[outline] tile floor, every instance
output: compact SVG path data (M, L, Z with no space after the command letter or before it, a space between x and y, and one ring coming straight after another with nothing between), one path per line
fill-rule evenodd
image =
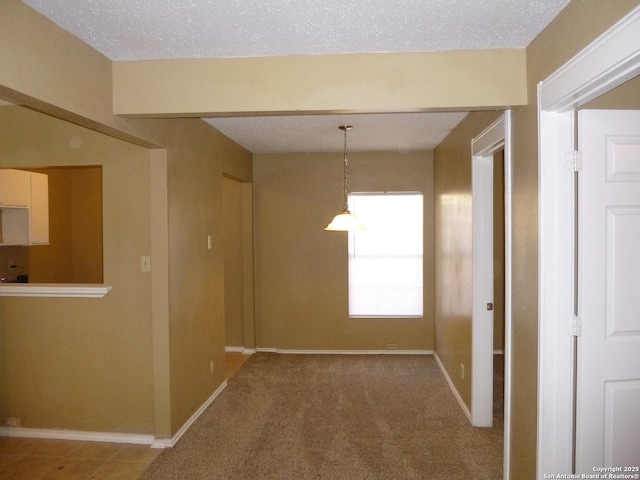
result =
M152 449L147 445L140 445L94 442L21 438L13 437L0 437L0 480L136 480L144 470L162 451L161 449ZM250 356L240 353L226 353L225 358L225 377L230 379Z

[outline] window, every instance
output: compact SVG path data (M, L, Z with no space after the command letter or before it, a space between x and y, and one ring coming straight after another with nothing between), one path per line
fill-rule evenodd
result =
M371 317L404 317L423 316L423 196L419 193L380 193L364 194L354 193L349 196L350 211L365 225L365 230L349 232L349 315Z

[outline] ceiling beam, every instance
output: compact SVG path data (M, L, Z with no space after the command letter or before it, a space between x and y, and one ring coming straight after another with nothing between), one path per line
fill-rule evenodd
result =
M445 111L462 111L486 109L501 109L527 104L525 49L499 49L470 51L300 56L243 58L131 61L113 62L113 97L115 114L136 117L149 117L304 114Z

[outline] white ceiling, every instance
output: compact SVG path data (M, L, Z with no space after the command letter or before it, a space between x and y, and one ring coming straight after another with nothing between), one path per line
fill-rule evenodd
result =
M181 58L217 58L381 52L434 51L506 48L525 48L570 0L65 0L22 0L27 4L114 61ZM254 153L293 151L339 151L342 147L342 134L336 126L347 123L354 124L354 129L349 135L349 150L414 150L434 147L465 115L458 113L412 113L371 115L231 118L209 119L211 124Z

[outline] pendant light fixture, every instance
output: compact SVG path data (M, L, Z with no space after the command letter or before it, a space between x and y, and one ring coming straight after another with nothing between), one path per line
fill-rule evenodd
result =
M334 217L330 224L324 229L328 231L341 231L362 230L364 228L360 221L355 216L350 213L348 206L348 169L347 146L347 132L353 128L352 126L348 125L338 126L344 133L344 200L343 211Z

